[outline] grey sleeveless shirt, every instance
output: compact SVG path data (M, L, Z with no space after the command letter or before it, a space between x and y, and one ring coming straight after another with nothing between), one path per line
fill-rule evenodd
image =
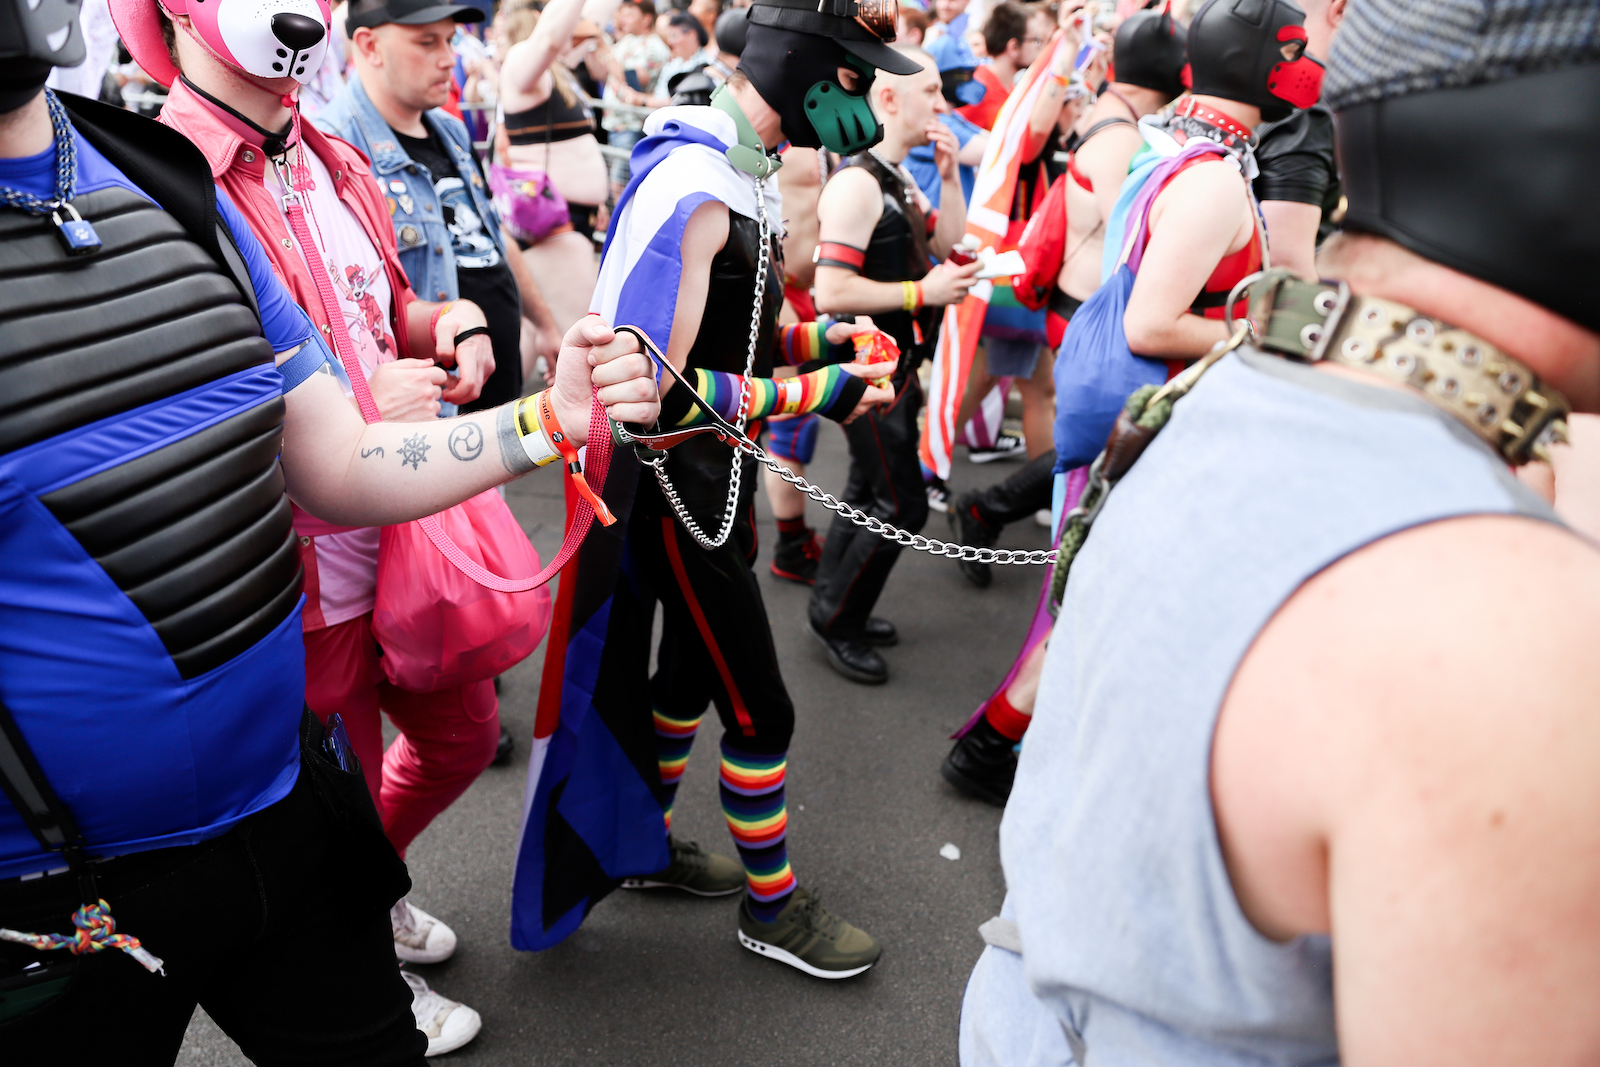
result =
M1475 513L1521 514L1553 520L1549 507L1521 486L1496 454L1454 420L1410 394L1348 380L1253 351L1227 356L1207 374L1110 498L1074 568L1049 648L1036 709L1000 834L1009 895L1002 916L1015 922L1022 956L991 946L970 981L962 1024L962 1064L1015 1067L1083 1061L1095 1067L1337 1064L1329 942L1321 936L1274 944L1253 929L1238 906L1219 847L1209 792L1210 753L1217 714L1238 663L1269 618L1308 578L1365 544L1418 524Z

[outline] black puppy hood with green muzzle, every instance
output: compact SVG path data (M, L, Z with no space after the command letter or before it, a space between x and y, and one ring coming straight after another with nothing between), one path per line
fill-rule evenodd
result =
M765 102L779 114L784 135L795 147L825 148L845 156L863 151L882 140L883 130L866 97L878 68L900 75L915 74L922 66L884 43L894 37L897 12L896 0L822 0L820 11L815 0L758 0L750 9L748 34L739 67ZM853 68L861 74L848 91L837 76L840 67Z

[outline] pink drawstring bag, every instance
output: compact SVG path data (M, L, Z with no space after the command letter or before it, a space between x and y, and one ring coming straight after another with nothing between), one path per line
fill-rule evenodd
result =
M382 528L377 569L377 590L372 629L382 650L381 665L394 685L412 692L430 692L496 677L531 654L542 640L551 618L551 599L544 585L518 592L503 592L476 582L435 547L430 533L420 521ZM540 558L497 490L489 490L432 517L438 528L468 558L493 574L533 574L541 570Z
M551 617L551 600L544 586L575 553L595 517L587 504L580 505L555 559L543 570L537 553L497 490L486 491L438 514L381 529L373 633L382 650L380 661L390 682L411 692L429 692L495 677L528 656L543 638ZM306 259L329 324L334 351L344 366L364 421L372 424L381 418L349 338L343 314L309 228L300 191L309 185L310 173L300 166L294 173L294 195L284 197L286 215ZM597 400L590 405L590 460L597 483L603 486L610 455L609 424ZM504 574L532 574L525 578L505 578Z

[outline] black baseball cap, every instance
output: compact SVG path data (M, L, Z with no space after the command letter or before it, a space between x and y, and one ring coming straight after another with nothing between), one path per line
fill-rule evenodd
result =
M480 22L484 19L484 12L478 7L449 3L440 3L435 0L353 0L347 11L346 24L348 30L364 27L370 28L391 23L405 25L425 25L449 19L462 23Z
M898 11L898 0L753 0L748 16L749 24L831 38L842 48L871 66L902 77L922 71L922 65L885 43L894 38Z

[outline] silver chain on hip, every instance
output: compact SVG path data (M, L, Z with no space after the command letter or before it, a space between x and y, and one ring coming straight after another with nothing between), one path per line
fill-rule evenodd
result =
M743 438L747 422L750 391L764 304L764 298L769 266L771 233L764 193L765 179L755 178L754 183L759 225L759 251L746 364L741 380L738 413L734 424ZM736 447L732 455L729 490L720 529L715 538L709 537L689 513L665 472L666 455L645 462L653 471L664 496L685 528L702 547L709 550L719 548L727 541L736 518L742 480L742 462L739 451Z

